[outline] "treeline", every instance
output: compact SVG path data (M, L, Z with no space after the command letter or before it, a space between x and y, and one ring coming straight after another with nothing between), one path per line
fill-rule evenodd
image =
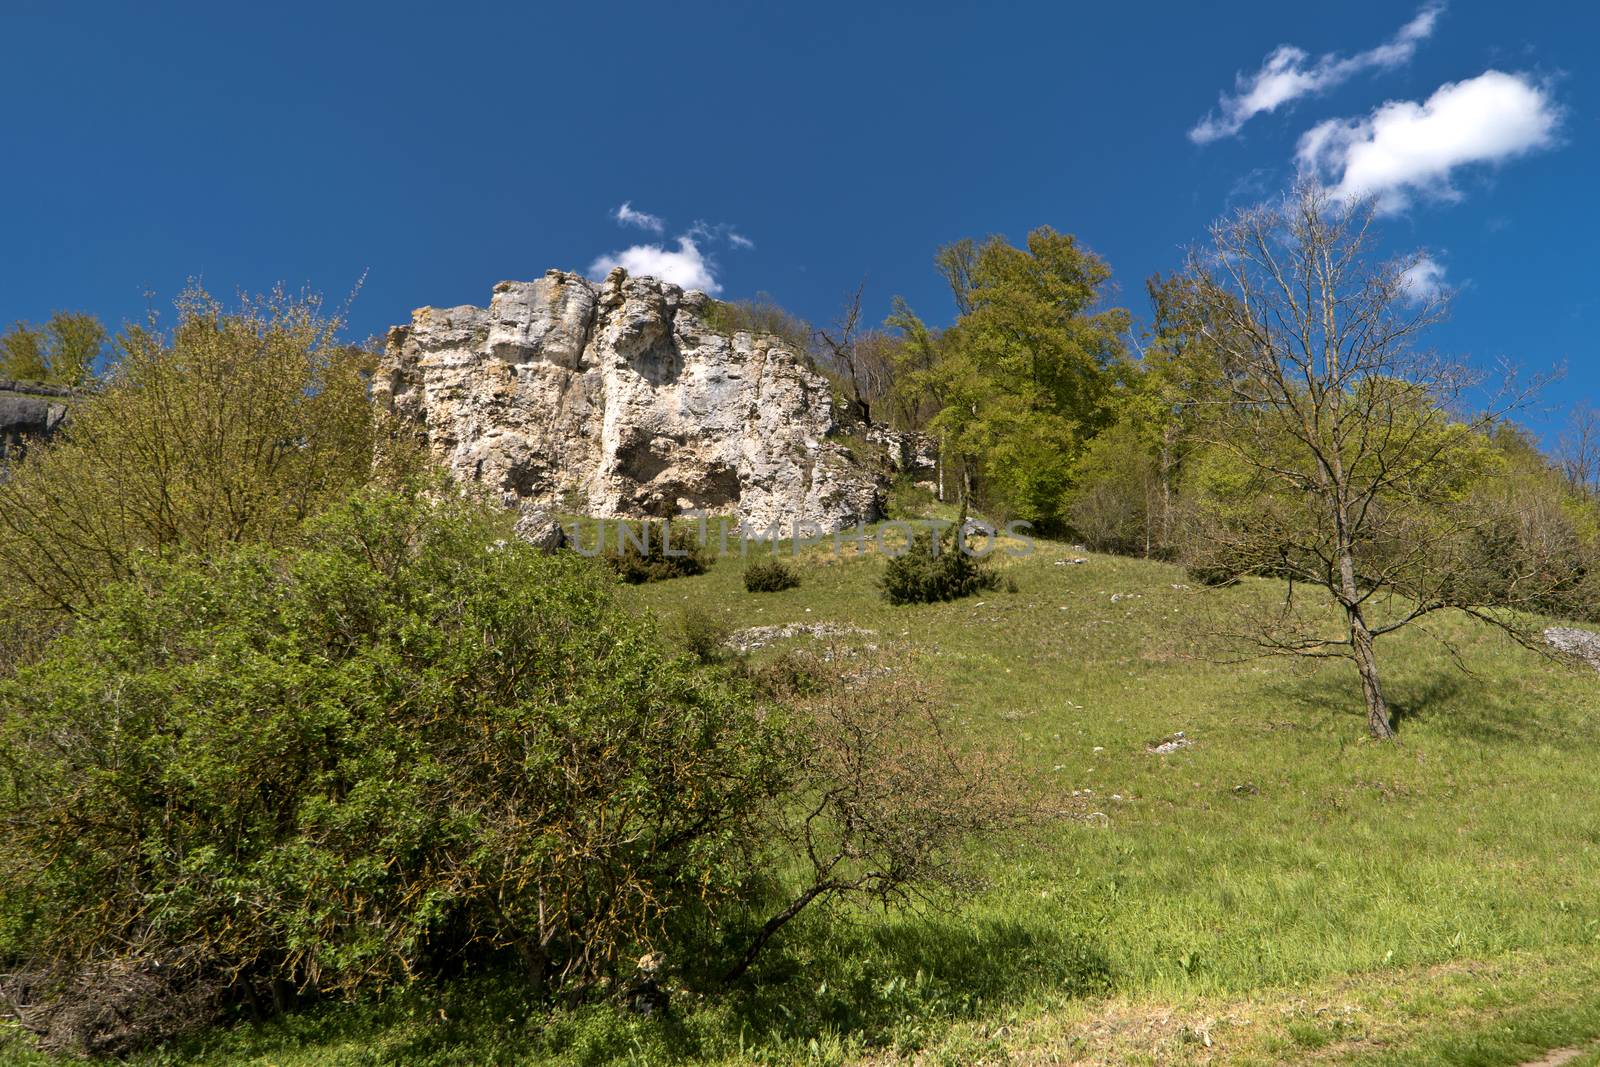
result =
M1111 269L1071 236L1041 227L1018 248L999 237L949 244L934 257L955 301L955 322L937 330L900 298L881 331L861 330L859 290L834 328L811 331L809 349L859 417L933 435L942 460L941 490L1002 520L1020 519L1101 550L1183 561L1196 581L1223 586L1249 576L1286 580L1281 607L1222 636L1257 654L1348 658L1357 669L1373 737L1394 736L1375 649L1382 638L1442 611L1464 614L1531 648L1545 649L1532 614L1600 619L1600 450L1595 415L1579 412L1557 455L1547 455L1513 418L1537 392L1508 378L1497 383L1428 347L1427 332L1445 317L1452 293L1414 283L1424 255L1380 256L1374 203L1339 199L1305 182L1279 198L1220 219L1178 272L1148 280L1149 318L1136 330L1128 310L1109 306ZM787 337L805 333L786 320Z
M0 334L0 379L37 382L74 387L84 386L93 379L106 354L109 338L107 330L96 316L79 312L55 312L42 326L18 321Z
M1216 249L1205 249L1182 269L1147 280L1145 316L1112 305L1112 272L1106 262L1071 235L1042 226L1017 247L1001 237L962 240L937 250L933 264L948 284L955 312L953 324L940 329L900 297L881 327L864 325L858 288L834 323L815 328L766 298L720 305L725 325L773 334L807 355L836 385L841 405L874 424L927 433L937 442L942 466L941 495L1004 521L1024 518L1045 534L1075 539L1099 551L1189 562L1199 577L1216 582L1273 570L1271 563L1218 552L1204 529L1226 451L1217 444L1218 414L1241 403L1238 308L1239 291L1206 275ZM1474 551L1456 556L1462 579L1484 596L1575 618L1600 618L1600 506L1600 421L1590 409L1578 410L1553 453L1514 420L1516 404L1498 407L1490 392L1458 396L1463 369L1451 366L1418 383L1417 403L1443 406L1448 399L1481 405L1477 413L1447 412L1482 448L1469 484L1457 487L1475 500ZM1399 288L1386 295L1381 313L1437 320L1442 308ZM1335 373L1337 389L1352 389L1359 375ZM1465 463L1460 455L1434 457L1442 465Z

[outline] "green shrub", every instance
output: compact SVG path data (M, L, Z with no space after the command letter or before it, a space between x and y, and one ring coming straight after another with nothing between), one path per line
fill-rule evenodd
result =
M997 588L1001 582L998 574L981 560L958 549L952 531L947 531L936 539L928 529L916 533L911 543L902 554L890 560L880 584L885 598L894 605L948 601Z
M726 643L732 632L731 626L720 616L702 607L691 607L685 610L681 618L681 635L685 650L698 661L705 664L713 664L721 662L727 658L730 651Z
M890 517L897 519L913 519L925 517L931 512L937 503L937 497L933 491L912 481L909 476L902 476L891 485L887 503Z
M789 702L819 693L838 680L838 671L811 652L788 648L779 651L769 659L757 664L747 658L740 661L738 671L762 693L775 700Z
M179 957L196 973L230 976L234 989L350 990L408 978L465 953L501 953L521 961L534 988L582 988L657 941L672 914L708 906L733 889L765 801L780 787L786 749L781 717L757 706L745 687L667 655L648 621L622 609L603 570L573 553L546 555L501 536L493 517L447 494L433 501L367 491L312 522L298 547L241 546L216 558L144 563L0 690L0 914L25 917L8 956L47 962L57 978L80 985L87 968L115 960L146 974Z
M786 311L768 293L759 293L754 299L733 301L709 300L702 311L702 319L709 328L730 337L739 331L777 338L795 356L809 360L813 347L813 331L810 324Z
M800 583L800 576L796 569L777 558L757 560L748 565L743 574L744 584L748 592L775 592L797 587Z
M608 565L628 584L640 584L702 574L706 571L708 563L706 550L689 528L673 530L665 520L658 523L644 522L635 534L624 534L622 527L617 527L618 543L610 547L604 557Z

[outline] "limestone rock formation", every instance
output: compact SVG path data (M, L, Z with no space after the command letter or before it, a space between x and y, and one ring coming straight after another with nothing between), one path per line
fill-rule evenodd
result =
M648 277L629 277L619 268L598 284L572 273L551 271L538 281L498 283L488 307L422 308L389 332L375 390L379 401L424 430L432 452L459 478L476 481L519 502L601 516L664 516L693 510L736 515L742 528L760 530L808 523L825 532L880 518L889 478L902 469L921 480L932 479L930 446L921 437L843 423L830 384L775 338L717 330L713 299Z
M0 380L0 463L19 458L28 441L47 438L65 423L68 412L68 403L75 393L70 389L33 382Z

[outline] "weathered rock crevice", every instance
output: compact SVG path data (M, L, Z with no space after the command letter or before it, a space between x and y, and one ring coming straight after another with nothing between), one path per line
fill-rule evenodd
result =
M707 322L714 302L704 294L615 270L600 284L571 273L552 270L534 282L499 282L487 307L421 308L409 324L391 329L376 386L377 400L423 429L433 454L456 475L536 506L580 510L596 516L662 516L695 509L734 515L746 529L809 524L827 532L881 517L890 479L900 472L925 481L934 477L931 449L923 437L840 423L829 382L773 337L720 333ZM873 456L862 457L838 439L845 433L874 444Z

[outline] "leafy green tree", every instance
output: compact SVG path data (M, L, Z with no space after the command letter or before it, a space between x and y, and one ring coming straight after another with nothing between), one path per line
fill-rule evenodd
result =
M83 313L56 312L46 324L46 333L50 339L49 352L49 378L58 383L73 386L83 386L94 377L96 365L107 347L108 336L106 329L95 316Z
M1067 496L1066 517L1074 534L1090 547L1100 551L1150 556L1163 555L1170 545L1170 487L1164 475L1161 424L1157 419L1139 417L1151 405L1138 403L1144 396L1129 396L1117 421L1090 440L1074 468L1072 487Z
M56 312L41 328L19 322L0 336L0 378L42 382L71 386L82 386L94 377L96 364L104 353L108 338L104 326L92 315L74 312Z
M1089 442L1074 468L1066 515L1074 534L1100 550L1168 557L1181 552L1185 513L1182 480L1196 441L1195 430L1208 411L1225 400L1231 374L1225 348L1211 336L1195 277L1182 273L1154 276L1146 282L1153 314L1140 349L1140 358L1111 396L1115 419Z
M947 482L955 479L963 505L972 497L974 472L978 470L988 441L979 418L980 404L988 392L974 364L955 351L956 338L952 330L936 331L927 326L903 299L897 298L887 325L900 332L902 343L900 350L901 368L896 377L896 400L901 409L921 414L919 427L939 441L939 493L942 500Z
M45 340L41 331L22 322L18 322L0 336L0 378L24 381L45 381L49 376L49 363L45 348Z
M890 320L913 351L931 352L927 367L912 378L939 406L928 426L961 461L964 470L981 478L986 497L1003 509L1045 526L1060 526L1074 459L1087 441L1112 419L1112 391L1128 371L1123 338L1130 322L1125 310L1100 308L1110 281L1110 267L1070 236L1044 226L1030 233L1023 249L994 236L983 243L959 242L940 251L936 262L949 281L960 315L955 324L936 338L903 302Z

